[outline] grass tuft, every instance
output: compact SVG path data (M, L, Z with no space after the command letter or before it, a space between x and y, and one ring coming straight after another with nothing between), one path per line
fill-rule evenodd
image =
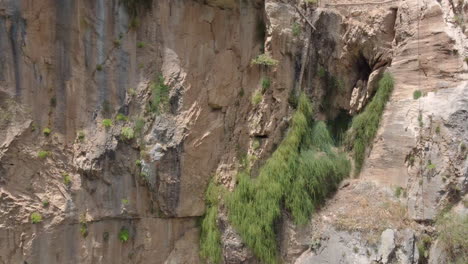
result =
M152 93L151 97L150 106L151 111L155 113L159 113L167 111L169 107L169 96L170 88L169 86L165 84L165 80L163 76L161 75L160 75L155 83L153 83L151 87Z
M219 202L220 186L215 185L215 184L212 180L207 188L206 195L206 200L207 210L201 224L200 249L200 255L203 259L207 260L212 263L221 263L221 257L222 252L220 247L221 241L221 233L219 230L217 223L217 219Z
M123 226L118 235L120 241L124 243L128 241L130 237L130 234L128 229L124 227Z
M419 90L415 90L413 93L413 99L415 100L419 99L422 95L422 92Z
M461 215L453 213L446 213L437 219L436 225L439 232L438 238L441 242L449 256L450 263L468 263L468 216L466 215Z
M258 55L255 59L252 59L251 64L254 65L274 66L278 65L278 60L273 59L270 55L265 53L265 54Z
M134 138L134 132L133 128L129 127L123 127L121 131L121 138L124 140L130 140Z
M30 217L32 223L35 224L42 222L42 218L41 214L37 212L33 212Z
M113 124L112 120L110 119L103 119L102 121L102 125L106 128L110 128Z
M366 149L367 146L371 145L372 141L376 135L384 108L389 99L394 86L394 82L393 78L389 73L385 73L378 84L378 89L375 95L369 104L365 107L364 111L353 118L351 126L346 139L346 144L351 149L355 164L355 173L358 174L361 170L364 162Z

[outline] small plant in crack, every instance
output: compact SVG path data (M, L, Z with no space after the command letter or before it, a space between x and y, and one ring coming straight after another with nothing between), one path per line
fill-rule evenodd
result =
M128 241L130 237L129 230L127 228L123 227L120 231L118 235L120 241L124 243Z
M37 155L38 157L38 158L42 159L46 159L50 154L49 152L44 150L40 150Z
M419 99L422 95L422 92L419 90L415 90L413 93L413 99L415 100Z
M72 182L71 178L69 174L64 172L63 174L62 172L62 177L64 185L68 187L69 188L71 186Z
M52 132L50 128L47 127L43 129L43 132L44 136L48 137L51 133Z
M37 212L33 212L30 217L32 223L35 224L42 222L42 216L41 214Z

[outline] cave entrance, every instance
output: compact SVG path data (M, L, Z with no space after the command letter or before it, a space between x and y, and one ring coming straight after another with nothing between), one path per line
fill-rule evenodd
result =
M361 80L367 82L372 71L371 67L368 62L367 60L362 53L359 53L359 55L356 60L355 66L355 70L358 74L358 79L356 80Z
M331 135L333 137L334 141L337 146L341 145L344 138L344 136L346 132L349 128L352 120L352 116L346 110L342 109L341 109L338 114L333 120L329 120L327 125Z

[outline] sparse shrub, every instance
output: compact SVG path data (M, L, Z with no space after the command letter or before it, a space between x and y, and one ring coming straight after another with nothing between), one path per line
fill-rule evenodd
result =
M135 165L138 167L141 167L142 165L142 161L138 159L138 160L135 161Z
M128 94L131 96L135 96L137 93L135 89L134 88L130 88L129 90L128 88Z
M443 215L437 219L436 224L439 234L438 238L441 242L449 256L450 263L468 263L468 215L461 215L454 213L450 212Z
M252 142L252 147L255 151L256 150L260 147L260 141L258 139L254 139L253 144Z
M253 95L252 94L251 102L254 106L257 105L261 102L263 97L261 91L257 90L258 91L255 91Z
M422 112L420 111L418 115L418 122L420 127L422 128L424 126Z
M50 203L48 199L44 199L42 202L43 207L48 207Z
M372 144L372 141L376 135L384 108L390 97L394 84L393 78L389 73L385 73L378 84L378 89L375 95L370 102L365 108L364 111L353 118L351 126L346 138L346 145L350 146L355 163L356 173L357 174L361 171L364 161L367 146Z
M124 140L130 140L134 138L134 132L133 128L129 127L123 127L121 131L121 138Z
M437 125L436 129L435 130L436 134L440 134L441 128L440 130L440 125Z
M51 133L51 129L47 127L43 129L43 132L44 136L49 136Z
M317 72L317 74L319 78L323 78L326 77L326 73L327 75L325 68L321 66L319 66Z
M422 92L419 90L415 90L413 93L413 99L415 100L419 99L422 95Z
M70 187L72 182L71 179L70 175L67 173L62 173L62 177L64 185L68 187Z
M110 128L113 124L112 120L110 119L103 119L102 121L102 125L106 128Z
M47 158L50 154L48 151L40 150L42 151L39 151L37 155L39 157L37 158L43 159Z
M297 36L300 35L300 34L302 30L301 25L299 23L295 22L292 25L292 32L293 36Z
M317 2L317 0L304 0L305 3L310 4L316 4Z
M129 200L127 198L123 198L125 199L122 199L122 204L124 205L128 205L129 204Z
M99 64L97 64L96 69L98 71L102 71L103 69L103 65Z
M79 141L83 141L85 138L85 132L84 131L80 131L79 130L78 135L77 137Z
M41 214L37 212L33 212L30 217L32 223L35 224L42 222L42 218Z
M155 83L153 83L151 88L152 90L151 103L150 107L152 112L159 113L164 112L168 110L169 96L170 88L169 86L165 84L165 80L163 76L161 75L160 75Z
M140 41L140 42L137 43L137 47L140 48L144 48L145 47L145 43Z
M124 122L128 120L128 117L125 115L121 113L118 113L116 117L116 120L119 121L124 121Z
M80 226L80 233L85 239L88 235L88 230L87 223L81 223Z
M125 243L126 242L128 241L130 237L129 230L127 228L123 227L120 231L118 235L120 241Z
M429 160L428 163L427 168L430 170L432 170L436 168L436 165L431 162L433 161Z
M251 61L251 64L254 65L274 66L276 66L279 62L271 57L270 55L265 53L265 54L258 55L256 58Z
M262 93L265 93L269 88L271 84L271 82L269 78L267 77L266 77L262 79Z
M399 187L396 187L395 191L395 195L398 199L400 197L404 190L402 187L398 186Z

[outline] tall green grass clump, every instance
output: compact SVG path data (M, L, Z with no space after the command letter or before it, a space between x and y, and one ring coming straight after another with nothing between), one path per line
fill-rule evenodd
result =
M165 84L165 80L163 76L161 75L160 75L155 83L153 83L151 88L152 92L150 104L150 108L152 112L159 113L166 111L168 109L169 97L170 88L169 86Z
M341 180L348 175L350 168L350 163L343 154L337 154L333 147L333 140L323 122L313 122L311 104L305 95L300 95L298 104L298 108L293 116L290 128L286 136L278 148L260 169L258 177L252 180L249 176L249 171L240 172L237 176L237 185L235 189L226 199L229 220L240 234L244 241L253 251L256 256L264 263L278 263L275 223L279 220L282 208L290 211L296 224L303 224L308 221L312 213L335 188Z
M206 192L206 207L207 209L204 217L202 221L201 229L200 246L200 254L202 258L212 263L220 263L222 254L221 247L221 233L218 228L216 220L218 213L219 200L220 186L216 186L214 182L211 181Z
M346 144L351 151L355 162L356 174L361 171L365 157L366 147L370 145L376 134L385 105L389 99L394 86L394 81L392 76L388 73L385 73L378 84L378 89L375 95L369 104L365 107L364 111L353 118L351 126L346 139Z

